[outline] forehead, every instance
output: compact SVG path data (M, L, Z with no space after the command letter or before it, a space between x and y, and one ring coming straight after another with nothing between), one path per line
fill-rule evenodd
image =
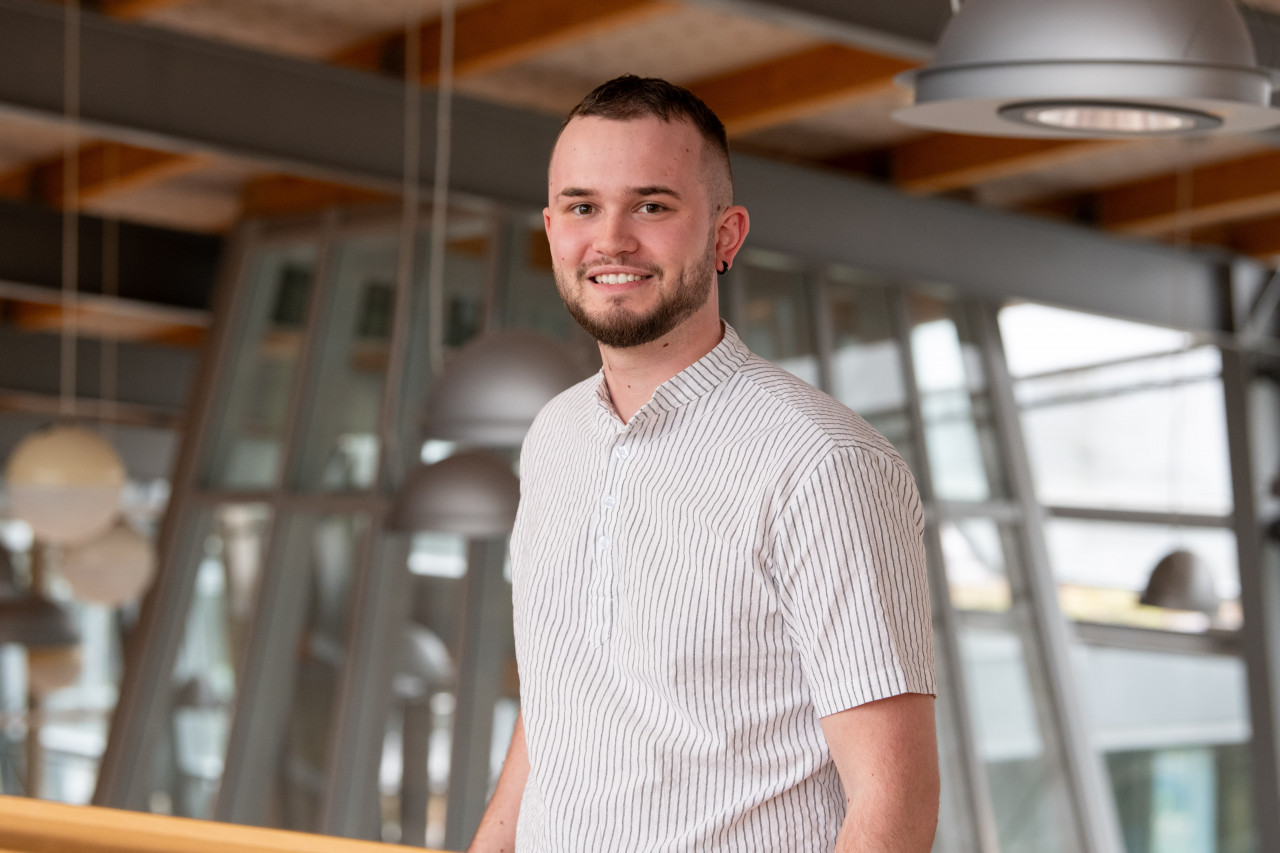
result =
M573 119L564 129L553 151L549 171L549 189L552 197L566 187L603 191L618 187L669 186L678 189L705 185L704 141L693 125L684 121L665 122L654 116L621 121L592 116Z

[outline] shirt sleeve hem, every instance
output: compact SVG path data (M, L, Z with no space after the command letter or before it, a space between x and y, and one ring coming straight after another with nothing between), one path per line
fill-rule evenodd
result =
M890 667L871 674L855 682L838 686L827 695L813 698L813 702L819 716L824 717L874 701L908 693L917 693L936 696L936 686L934 673L912 668Z

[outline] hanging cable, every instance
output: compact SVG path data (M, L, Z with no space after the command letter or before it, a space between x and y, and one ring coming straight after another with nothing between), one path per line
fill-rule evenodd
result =
M80 0L68 0L64 17L64 109L62 178L63 182L62 205L61 306L62 332L61 336L60 413L63 418L74 418L76 407L76 381L77 337L76 294L78 275L79 118L80 108Z
M118 344L116 338L105 334L100 341L100 354L99 419L103 429L111 434L115 426L118 371ZM119 238L120 222L118 216L108 215L103 218L102 233L102 293L105 298L113 300L119 295ZM103 180L109 184L119 176L119 146L108 142L103 152Z
M430 360L433 373L439 375L444 363L445 303L444 285L448 192L451 157L451 132L455 14L455 0L445 0L441 12L441 37L437 99L435 161L433 176L430 261L428 279L428 309Z

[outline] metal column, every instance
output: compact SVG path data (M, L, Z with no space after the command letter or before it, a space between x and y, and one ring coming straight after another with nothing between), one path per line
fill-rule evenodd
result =
M1250 717L1252 731L1251 758L1254 818L1258 851L1280 850L1280 706L1280 570L1273 546L1267 554L1255 491L1249 418L1250 357L1236 349L1222 350L1223 385L1234 502L1234 529L1236 533L1243 619L1241 634L1248 685Z
M996 820L985 770L977 749L977 739L968 698L959 637L959 618L951 600L939 532L937 516L926 526L925 537L937 648L939 707L952 741L953 757L960 769L962 812L967 819L967 835L959 849L979 853L998 853L1000 848ZM917 485L926 507L937 506L925 437L925 428L909 336L910 326L903 289L890 295L891 325L897 338L915 457ZM948 746L946 739L940 738L940 747Z
M999 333L997 307L988 305L975 305L975 313L995 424L1004 452L1012 494L1022 520L1019 527L1026 561L1024 582L1037 649L1046 670L1042 673L1048 692L1057 735L1059 739L1084 847L1091 853L1122 853L1124 848L1110 783L1101 755L1091 742L1072 667L1068 626L1060 607L1043 528L1043 510L1037 502L1019 415Z

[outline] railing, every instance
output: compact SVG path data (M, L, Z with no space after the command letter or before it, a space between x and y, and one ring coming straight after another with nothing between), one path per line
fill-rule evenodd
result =
M83 807L26 798L0 796L0 853L183 853L353 853L393 853L412 850L423 853L423 849L365 841L94 807Z

